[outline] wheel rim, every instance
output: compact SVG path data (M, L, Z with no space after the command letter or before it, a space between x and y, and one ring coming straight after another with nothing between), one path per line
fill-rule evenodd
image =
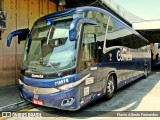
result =
M115 89L113 76L112 76L108 79L107 86L107 92L111 94L114 92L114 88Z

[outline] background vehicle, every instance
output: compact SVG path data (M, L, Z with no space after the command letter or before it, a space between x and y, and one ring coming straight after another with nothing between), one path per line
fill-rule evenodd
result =
M160 55L160 43L150 43L151 49L151 55L152 65L153 67L160 64L159 53Z
M21 95L23 98L36 104L67 110L77 110L95 100L102 97L108 99L112 98L115 90L143 76L147 76L151 69L151 56L149 42L141 36L135 31L110 13L102 9L94 7L79 7L77 8L69 9L64 11L53 13L38 19L33 26L31 31L24 29L12 32L8 37L7 41L7 45L10 46L12 37L18 35L18 41L24 40L27 35L26 45L24 51L21 75L19 79L19 88Z

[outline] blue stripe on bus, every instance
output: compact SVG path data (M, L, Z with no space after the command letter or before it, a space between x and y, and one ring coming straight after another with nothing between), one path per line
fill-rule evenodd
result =
M62 85L64 84L59 85L55 85L55 82L60 81L66 79L68 79L69 82L66 83L69 83L77 81L77 77L78 79L79 77L78 78L79 74L75 74L73 75L72 75L68 77L59 78L53 79L46 79L32 78L27 77L22 75L20 76L20 80L25 84L31 86L38 87L47 88L58 87Z

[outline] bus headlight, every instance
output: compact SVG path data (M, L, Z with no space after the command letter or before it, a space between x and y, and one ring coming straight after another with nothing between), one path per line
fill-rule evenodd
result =
M60 90L67 90L79 85L80 84L87 79L90 75L91 74L88 74L79 80L78 81L67 84L63 85L57 88Z
M72 88L76 86L78 84L74 83L68 83L70 84L63 85L57 88L60 90L67 90Z
M19 78L19 85L24 85L24 84Z
M60 90L67 90L79 85L80 83L81 85L82 79L79 80L75 82L63 85L57 88Z

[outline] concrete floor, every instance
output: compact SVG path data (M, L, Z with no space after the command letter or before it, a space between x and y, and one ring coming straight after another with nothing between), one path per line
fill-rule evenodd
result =
M10 105L16 103L20 101L22 101L22 100L19 95L19 93L18 86L16 85L8 85L10 86L0 87L0 97L1 95L0 100L0 108L2 108L2 107Z
M117 91L112 99L108 101L105 101L101 99L79 111L73 112L64 111L56 110L51 108L43 107L37 107L33 109L27 110L30 111L40 111L47 116L49 117L47 118L36 118L39 120L46 120L44 119L53 120L61 120L88 119L93 120L97 119L102 120L102 119L113 120L126 120L130 119L147 120L153 120L153 118L151 117L118 117L106 116L112 113L117 114L117 112L110 112L113 111L152 111L156 113L156 111L159 111L158 113L159 117L154 117L154 120L160 120L160 76L160 72L156 71L153 71L146 79L142 78L135 82ZM22 120L22 118L9 118L12 120ZM89 117L85 115L91 113L93 117L89 116ZM30 118L30 120L35 120L35 118ZM28 118L23 118L24 120L28 120ZM97 114L92 114L92 113L96 113ZM82 116L83 113L85 116Z

